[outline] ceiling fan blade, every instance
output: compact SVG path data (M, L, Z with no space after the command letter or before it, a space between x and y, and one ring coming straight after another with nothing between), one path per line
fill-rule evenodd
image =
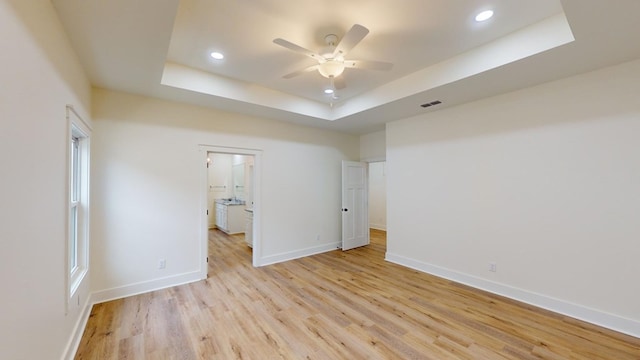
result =
M307 56L319 61L325 59L321 56L313 52L312 51L290 42L286 40L279 38L277 38L273 40L274 43L293 51Z
M392 63L376 61L351 60L350 60L344 62L345 68L367 69L368 70L388 71L392 69L393 65Z
M334 58L339 55L344 57L347 53L359 43L369 32L369 30L363 26L356 23L343 37L336 47L333 54Z
M301 75L305 73L313 71L318 69L319 65L313 65L303 69L284 75L283 78L288 79Z
M336 78L332 78L332 82L334 87L334 89L340 90L338 89L344 89L346 86L346 84L343 76L340 76Z

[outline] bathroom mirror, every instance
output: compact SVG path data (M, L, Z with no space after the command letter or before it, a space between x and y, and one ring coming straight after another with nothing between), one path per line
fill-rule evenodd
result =
M244 172L244 163L240 164L233 165L232 175L233 181L233 193L234 197L241 200L245 200Z

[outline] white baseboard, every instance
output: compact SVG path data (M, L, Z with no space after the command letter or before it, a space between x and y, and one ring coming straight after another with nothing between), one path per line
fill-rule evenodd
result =
M72 360L74 359L81 340L92 309L93 304L90 296L88 296L84 304L79 317L75 325L71 336L63 353L62 360Z
M640 322L618 316L546 296L468 275L419 261L399 255L387 252L384 260L410 268L486 291L522 302L551 311L578 319L635 337L640 338Z
M378 230L384 231L388 230L386 228L386 224L376 224L370 223L369 226L370 228Z
M260 258L258 260L258 266L264 266L287 261L322 253L335 250L341 247L341 243L339 242L325 244L314 247L279 254Z
M202 274L199 270L195 272L185 273L138 283L128 285L94 292L91 297L94 304L145 293L170 287L203 280Z

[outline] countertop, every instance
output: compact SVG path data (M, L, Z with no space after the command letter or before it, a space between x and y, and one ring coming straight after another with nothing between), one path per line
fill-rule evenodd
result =
M246 202L241 200L225 199L217 199L216 198L215 203L230 206L240 205L244 205L247 203Z

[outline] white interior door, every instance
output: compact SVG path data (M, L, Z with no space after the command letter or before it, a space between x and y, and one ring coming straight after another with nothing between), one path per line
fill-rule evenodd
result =
M367 164L359 162L342 161L342 250L347 250L369 244L368 207L367 170Z

